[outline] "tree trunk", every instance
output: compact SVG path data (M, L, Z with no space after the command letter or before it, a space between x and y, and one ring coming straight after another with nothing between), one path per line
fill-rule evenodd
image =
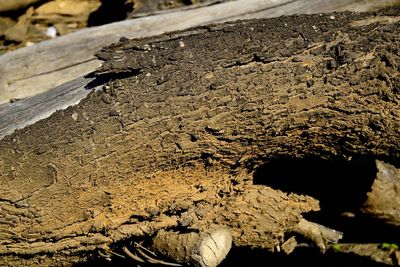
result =
M69 265L100 249L106 250L115 243L156 234L158 230L205 231L214 224L230 228L235 245L275 249L285 241L285 234L303 224L302 213L318 209L318 202L310 197L290 194L252 183L252 173L262 164L269 160L283 157L300 158L311 156L332 159L347 159L361 154L395 163L400 155L399 9L391 9L374 14L337 13L332 14L284 17L265 20L255 20L208 26L137 40L123 40L104 49L97 55L106 62L95 74L94 84L110 81L100 90L93 91L77 105L54 113L48 118L17 131L0 141L0 263L16 265Z

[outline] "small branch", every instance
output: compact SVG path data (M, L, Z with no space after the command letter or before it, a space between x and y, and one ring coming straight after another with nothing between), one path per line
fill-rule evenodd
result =
M299 223L293 228L293 231L298 233L308 238L313 241L316 245L322 252L326 252L327 244L332 243L337 243L342 237L344 233L337 231L316 223L310 222L302 218Z

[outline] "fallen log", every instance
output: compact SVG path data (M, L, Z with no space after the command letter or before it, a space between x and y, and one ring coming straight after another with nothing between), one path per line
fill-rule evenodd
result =
M0 104L13 100L26 98L46 91L87 74L97 68L102 63L93 56L102 47L117 41L120 37L134 38L145 37L164 33L170 31L182 30L191 27L211 23L226 21L233 21L239 19L264 18L291 14L328 12L340 10L367 11L379 7L393 5L399 0L370 0L366 1L344 0L337 1L315 0L237 0L186 10L169 11L158 14L85 29L65 36L42 42L36 45L11 52L0 57Z
M0 142L0 263L15 265L68 265L84 260L97 251L112 251L113 244L162 235L163 231L176 232L206 233L214 224L230 229L234 245L276 250L286 241L288 232L296 232L307 236L323 250L332 235L338 240L338 235L303 220L302 213L318 209L318 201L310 197L286 193L252 183L252 173L262 164L271 159L283 157L298 158L313 156L329 159L347 159L361 154L394 163L400 157L399 54L399 10L395 8L373 14L343 13L287 17L212 25L136 40L125 39L102 50L97 56L106 62L92 76L95 86L107 81L100 90L92 91L76 105L56 112L49 117L5 136Z

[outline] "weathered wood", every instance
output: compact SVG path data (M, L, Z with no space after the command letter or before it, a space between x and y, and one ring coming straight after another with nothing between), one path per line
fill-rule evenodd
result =
M389 164L379 161L377 161L377 165L378 171L376 178L371 188L371 192L368 193L368 197L363 209L363 213L364 212L370 215L378 218L388 223L396 226L400 226L400 190L399 192L400 184L400 170L393 166Z
M394 247L398 246L395 244L382 244L372 243L368 244L346 243L341 244L336 244L331 248L331 252L341 255L356 255L364 260L369 259L371 266L398 266L400 261L400 251Z
M15 98L25 98L43 92L91 72L101 64L94 56L95 52L105 45L115 42L121 37L134 38L143 37L160 34L165 32L184 29L190 27L214 22L231 21L239 19L270 17L291 14L328 12L336 10L353 10L358 11L372 8L378 6L388 5L398 2L398 0L370 0L366 1L344 0L337 1L315 0L237 0L194 9L159 14L155 16L145 17L82 30L56 39L47 41L6 54L0 57L0 104Z
M309 197L283 193L264 186L252 184L252 172L260 165L273 158L284 157L300 158L312 155L332 159L346 159L359 155L367 156L394 162L400 159L400 100L398 75L400 42L399 9L391 9L373 14L342 13L257 20L202 27L133 41L123 40L102 50L98 57L107 61L95 74L96 80L113 79L101 90L93 91L77 105L54 113L49 117L3 138L0 142L0 263L54 265L60 260L65 264L83 260L86 255L100 249L108 250L110 245L118 242L156 234L160 229L204 230L213 223L231 228L234 245L272 249L284 242L284 233L295 230L304 212L318 209L317 201Z
M21 129L35 122L48 117L56 111L61 109L65 109L71 106L78 104L91 90L95 90L102 85L95 85L91 86L90 83L94 81L94 77L81 77L66 83L48 91L33 96L29 98L11 103L0 104L0 140L5 136L12 133L17 129Z
M25 49L21 49L4 56L0 57L0 89L0 103L15 98L25 97L47 91L55 86L66 82L67 83L43 95L22 100L17 102L0 104L0 139L18 129L22 128L48 116L57 110L65 108L78 102L78 94L82 100L92 87L88 84L92 79L82 77L69 83L69 81L87 73L91 72L101 64L93 55L102 46L113 41L122 35L141 37L152 35L166 31L180 29L195 25L218 20L232 20L240 18L235 15L253 10L251 16L262 17L276 16L288 13L323 11L339 9L355 9L370 8L378 3L373 1L368 5L359 5L348 0L336 2L316 1L292 1L283 8L279 5L269 8L265 8L267 3L263 0L260 7L254 1L246 4L240 3L235 4L234 9L244 5L248 8L237 11L229 11L209 13L213 10L197 10L193 13L182 13L166 14L162 16L143 18L141 20L127 21L90 29L42 43ZM41 103L46 99L51 99L52 105ZM390 4L385 1L379 4ZM209 16L203 16L205 11ZM254 11L264 9L258 13ZM160 19L164 22L160 25ZM59 101L58 105L54 100Z
M275 6L275 1L258 1L238 1L193 10L169 13L153 17L147 17L119 22L97 27L85 29L69 35L40 43L35 46L29 47L12 52L0 57L0 104L12 98L24 98L47 90L91 72L102 63L95 58L94 54L104 46L117 41L120 37L136 38L160 34L168 31L179 30L198 25L212 22L216 19L222 19L232 16L236 16L254 10ZM288 2L290 0L278 0L278 4Z

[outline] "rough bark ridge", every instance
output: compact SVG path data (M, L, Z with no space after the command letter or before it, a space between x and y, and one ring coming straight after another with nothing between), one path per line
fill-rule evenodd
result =
M314 155L325 158L349 158L355 155L367 155L395 162L400 156L400 124L399 31L400 9L392 9L376 14L341 13L247 21L203 27L139 40L123 40L103 50L98 57L107 61L95 74L99 80L112 79L101 91L93 92L76 106L55 113L51 117L16 132L0 141L0 263L53 265L62 260L66 264L82 260L85 254L129 238L154 234L159 229L193 228L200 230L213 223L225 225L231 228L235 245L248 245L272 249L284 241L284 234L292 229L301 219L301 213L318 209L317 201L309 197L287 194L259 185L252 185L251 174L258 166L269 159L285 156L298 158Z

